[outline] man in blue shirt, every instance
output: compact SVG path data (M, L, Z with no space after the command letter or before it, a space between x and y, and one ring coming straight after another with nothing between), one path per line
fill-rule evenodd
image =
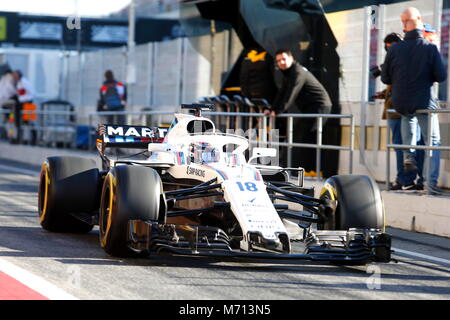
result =
M437 46L425 40L422 33L423 27L420 12L415 8L409 8L402 13L401 17L405 33L404 40L392 46L387 53L382 69L381 80L386 84L392 84L392 104L396 111L402 115L402 136L404 144L411 145L416 145L417 140L416 133L416 126L419 125L425 142L427 142L430 133L433 146L440 146L440 138L438 114L415 113L419 110L439 109L438 103L433 95L433 83L445 81L447 74ZM428 182L428 189L433 192L438 190L436 187L439 175L440 151L432 151L430 174L424 176L431 176ZM415 149L404 149L404 162L405 170L413 171L417 170L415 155ZM431 127L428 129L428 117L431 117Z

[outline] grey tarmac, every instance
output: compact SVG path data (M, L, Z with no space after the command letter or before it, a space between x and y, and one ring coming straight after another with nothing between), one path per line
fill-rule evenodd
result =
M99 245L98 227L84 235L50 233L40 227L37 216L37 202L38 168L0 159L0 258L45 280L79 299L86 300L156 300L160 299L195 300L242 300L357 299L387 299L391 300L406 299L450 299L450 239L426 234L415 233L397 229L387 228L393 237L393 247L403 251L394 253L395 262L362 266L343 266L305 261L283 261L275 262L262 260L254 261L230 259L224 260L197 257L163 256L153 256L143 259L119 259L108 256ZM403 252L417 253L421 257L409 255Z

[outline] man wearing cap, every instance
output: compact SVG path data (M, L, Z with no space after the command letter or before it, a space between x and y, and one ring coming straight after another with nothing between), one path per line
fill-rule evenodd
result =
M402 135L403 143L409 145L416 145L417 139L417 123L419 124L424 141L428 141L428 135L430 134L433 146L440 146L439 122L437 114L417 113L418 110L431 110L440 108L433 94L433 83L445 81L447 73L437 46L423 39L423 25L420 13L417 9L410 7L401 14L401 20L403 24L405 33L404 40L394 45L388 50L382 70L381 79L385 84L392 84L392 103L397 112L402 115ZM439 192L437 186L439 174L440 152L434 149L431 159L431 172L425 176L431 176L427 182L428 190L435 194ZM404 165L406 171L417 171L417 163L414 149L404 149ZM428 129L428 120L430 120L431 125Z
M437 45L438 39L436 32L436 30L429 24L424 24L423 35L424 39L428 41Z

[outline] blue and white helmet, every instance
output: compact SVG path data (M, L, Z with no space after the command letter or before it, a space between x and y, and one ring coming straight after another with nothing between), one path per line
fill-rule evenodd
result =
M220 158L220 154L219 149L206 142L195 142L190 144L189 151L189 155L191 162L196 163L205 163L218 162Z

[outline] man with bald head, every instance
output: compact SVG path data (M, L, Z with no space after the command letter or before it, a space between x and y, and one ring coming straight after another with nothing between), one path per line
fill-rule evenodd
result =
M401 19L402 23L405 26L405 32L407 28L412 30L417 28L418 29L422 29L423 27L423 23L421 19L421 15L418 9L413 7L410 7L404 11L401 15Z
M402 139L404 144L416 145L417 124L419 124L424 141L428 141L428 134L431 134L432 146L440 145L439 123L437 114L429 114L415 113L419 110L434 109L440 108L433 93L433 83L445 81L447 74L440 54L436 45L426 41L423 37L423 24L420 13L416 8L411 7L402 12L401 19L405 33L404 40L390 47L385 59L382 69L381 80L386 84L392 84L392 105L402 117ZM440 151L432 151L430 181L427 181L428 190L432 192L439 192L437 186L439 174ZM415 150L404 149L404 165L406 171L417 171L415 156ZM428 117L431 117L431 128L428 128ZM425 165L426 171L429 165Z

